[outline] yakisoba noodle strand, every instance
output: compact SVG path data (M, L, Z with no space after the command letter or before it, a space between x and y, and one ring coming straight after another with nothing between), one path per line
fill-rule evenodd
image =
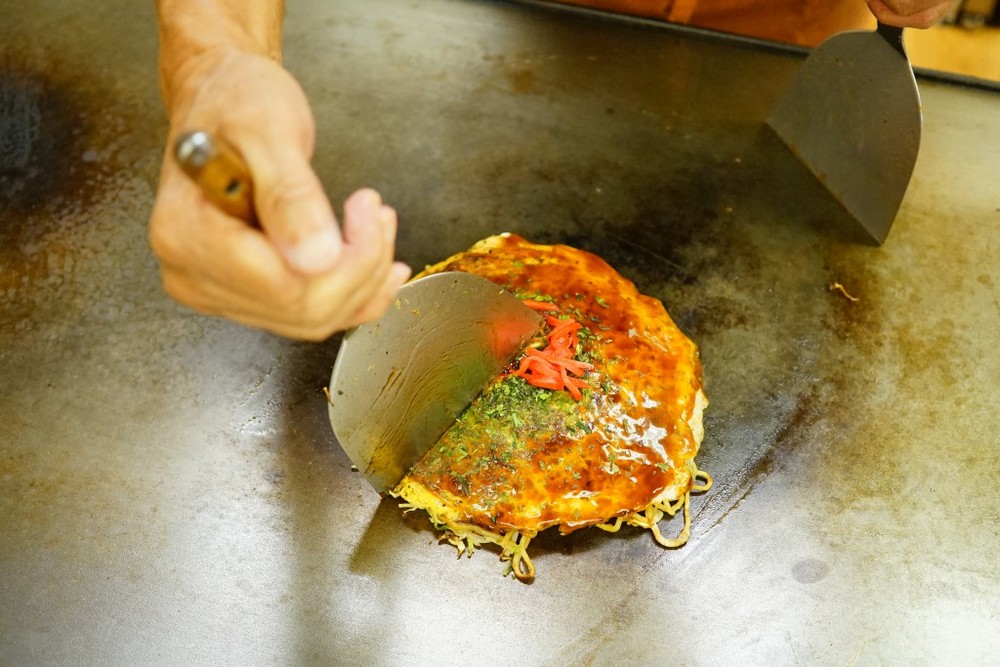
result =
M690 534L690 519L689 502L691 493L699 493L709 490L712 485L712 478L707 472L695 469L695 479L700 478L704 480L701 484L695 483L689 492L677 501L665 501L654 503L642 511L634 513L628 517L617 516L610 523L596 524L596 527L609 532L618 532L623 525L630 525L651 530L655 540L664 547L671 548L680 547L686 543ZM672 517L683 508L683 524L682 529L676 538L670 539L665 538L660 531L659 524L665 513L668 517ZM689 465L695 466L692 460Z
M633 285L595 255L565 246L533 245L516 236L492 237L424 272L458 270L483 275L547 312L550 334L539 338L525 360L495 380L415 466L391 494L403 499L404 510L425 509L444 539L469 556L483 544L496 544L516 577L529 582L536 573L526 548L539 531L556 525L563 534L591 525L613 533L626 524L650 530L658 543L670 548L685 544L690 533L690 494L708 490L712 480L693 461L702 439L702 414L707 402L701 386L701 367L695 345L676 327L658 300L640 294ZM659 523L681 512L684 525L675 538L664 538Z

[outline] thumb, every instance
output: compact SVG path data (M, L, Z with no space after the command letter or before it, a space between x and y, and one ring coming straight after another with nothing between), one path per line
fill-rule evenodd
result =
M319 274L331 270L339 261L343 246L341 234L334 214L320 182L310 166L307 154L294 142L271 141L269 145L250 144L242 148L254 182L254 202L259 222L266 235L292 269L303 274Z

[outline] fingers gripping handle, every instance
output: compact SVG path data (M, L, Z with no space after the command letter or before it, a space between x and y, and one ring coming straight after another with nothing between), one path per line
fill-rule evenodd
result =
M182 170L197 185L212 204L225 213L253 225L257 224L253 203L253 185L249 170L239 155L221 142L216 141L205 131L189 131L179 136L174 147L174 156Z

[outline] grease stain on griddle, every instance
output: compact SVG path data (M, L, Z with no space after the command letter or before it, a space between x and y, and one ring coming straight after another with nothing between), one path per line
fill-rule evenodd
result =
M122 96L107 88L107 83L51 56L28 58L0 50L0 268L0 289L14 290L27 288L54 277L50 275L54 267L72 267L79 251L73 233L95 219L91 212L121 186L123 162L134 158L133 152L123 149L129 121L122 111Z
M723 219L725 207L719 189L705 175L693 170L682 170L660 183L641 186L636 181L627 187L626 200L634 203L634 213L626 220L583 221L579 226L587 232L549 238L545 242L561 242L588 250L601 257L635 283L643 293L657 297L665 302L672 317L683 331L696 339L733 328L747 329L754 325L756 316L745 304L724 294L707 294L697 286L711 280L732 284L760 271L762 261L744 229Z
M798 582L802 584L812 584L820 582L828 576L831 570L830 565L822 560L814 558L807 558L796 563L791 570L793 578Z
M14 448L0 453L0 478L4 491L5 522L1 523L6 540L17 540L39 553L58 553L63 557L77 559L86 567L98 568L104 565L108 553L127 548L135 537L158 542L162 534L155 507L148 509L141 500L146 490L111 465L82 466L75 462L70 448L56 446L43 448ZM58 524L51 523L52 516L59 516ZM123 516L123 507L129 508Z
M71 197L85 204L91 199L91 182L99 152L94 148L92 114L80 104L84 101L74 83L58 81L49 73L34 69L24 64L14 65L9 58L0 58L0 194L0 233L7 235L20 229L24 218L44 211Z
M483 56L483 60L496 68L496 74L506 82L506 88L516 94L529 94L538 92L537 77L531 65L532 61L529 55L512 55L510 59L504 54Z

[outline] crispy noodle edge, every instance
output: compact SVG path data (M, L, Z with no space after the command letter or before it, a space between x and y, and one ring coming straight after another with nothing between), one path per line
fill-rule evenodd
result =
M501 548L500 560L508 563L506 574L513 573L516 578L524 583L534 581L535 567L527 552L530 541L537 533L533 531L493 531L480 526L447 517L447 508L436 508L420 502L415 496L431 495L425 491L421 493L411 493L417 482L405 482L389 493L392 497L404 499L399 506L406 512L417 510L426 510L434 527L441 532L439 541L446 541L456 547L460 558L464 554L470 557L477 548L485 544L495 544ZM689 487L677 500L664 499L653 502L643 509L620 516L594 526L608 532L617 532L623 524L650 530L658 543L667 548L676 548L684 545L690 537L690 497L692 493L703 493L712 487L712 478L706 471L700 470L692 458L686 465L690 474ZM679 510L683 510L683 525L679 534L672 538L664 537L658 524L664 517L673 518Z
M440 532L439 541L446 541L456 547L460 558L464 554L471 557L475 549L485 544L495 544L501 548L500 560L509 563L504 575L512 573L521 582L532 582L535 575L535 567L527 553L528 544L538 531L495 531L461 520L457 513L422 485L407 477L388 495L404 500L399 505L404 511L425 510L434 526ZM690 537L690 497L692 493L703 493L709 490L713 483L711 475L698 467L693 457L686 462L687 488L682 494L677 494L677 485L667 487L645 508L616 517L593 526L609 532L617 532L624 524L650 530L655 540L665 548L676 548L684 545ZM697 448L700 448L704 433L702 417L708 402L703 392L698 390L688 422ZM664 517L671 518L683 510L683 526L677 537L667 538L660 532L659 523Z

